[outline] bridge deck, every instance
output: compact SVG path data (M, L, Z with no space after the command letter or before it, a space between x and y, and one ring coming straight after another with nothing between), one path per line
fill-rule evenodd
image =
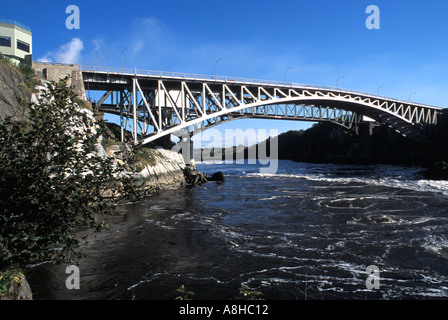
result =
M182 81L200 84L205 83L216 84L255 86L262 86L274 88L289 89L300 89L319 90L327 92L334 92L350 94L354 94L368 98L374 98L404 104L423 107L438 110L442 110L443 108L436 106L425 104L417 103L413 101L397 99L385 96L337 87L305 84L292 82L276 81L224 76L216 76L174 72L156 71L133 69L128 69L88 66L83 65L79 67L85 77L84 82L89 85L91 90L106 90L111 88L111 86L122 87L132 86L130 79L136 77L143 80L151 87L155 86L158 80L171 81L177 82ZM108 82L105 77L95 77L94 75L110 76Z

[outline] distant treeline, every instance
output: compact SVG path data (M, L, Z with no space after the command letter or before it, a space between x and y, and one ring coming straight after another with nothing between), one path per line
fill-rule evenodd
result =
M269 139L249 148L233 147L234 158L259 157L258 150L263 150L261 154L272 158L270 147L272 143L277 143L278 149L278 159L291 160L302 162L363 163L403 164L412 165L429 165L435 162L448 160L448 112L444 111L437 125L425 128L431 143L416 143L398 133L391 128L382 125L364 124L359 127L358 134L353 130L348 130L331 123L319 123L306 130L290 131ZM228 155L231 150L221 151L222 156Z

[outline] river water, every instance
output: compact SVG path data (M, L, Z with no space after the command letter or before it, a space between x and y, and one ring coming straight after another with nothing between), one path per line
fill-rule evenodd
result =
M239 299L239 288L244 285L263 294L264 299L292 300L298 299L448 299L448 182L422 180L421 168L386 165L347 165L298 163L290 161L280 161L277 174L261 173L258 165L240 164L199 164L198 169L205 173L224 172L225 183L210 182L197 187L166 190L142 200L119 206L125 216L114 218L112 230L95 235L81 250L86 255L79 260L80 290L68 290L65 285L65 266L42 265L29 267L28 276L36 299L174 299L179 295L176 291L182 284L195 293L194 299ZM377 273L366 273L366 267L375 265Z

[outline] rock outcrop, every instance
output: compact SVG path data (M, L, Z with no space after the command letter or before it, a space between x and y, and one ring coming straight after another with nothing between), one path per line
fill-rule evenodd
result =
M24 275L20 272L16 272L13 277L11 277L9 284L6 285L6 291L1 293L0 294L0 300L32 300L33 297L30 286Z
M21 104L20 101L27 103L31 101L32 92L25 86L25 78L18 70L7 63L0 60L0 119L7 117L11 117L15 120L26 120L28 115L26 105Z
M146 165L139 174L141 178L145 181L145 185L159 189L163 189L171 187L184 185L187 182L183 171L186 169L186 165L181 154L169 150L159 149L151 149L155 163L152 165Z

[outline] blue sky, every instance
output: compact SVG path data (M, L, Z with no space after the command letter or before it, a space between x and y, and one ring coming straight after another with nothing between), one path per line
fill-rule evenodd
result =
M33 59L103 66L120 67L122 50L128 47L124 55L124 68L132 68L205 74L214 74L216 61L222 57L217 66L218 75L283 81L286 68L287 80L302 83L335 86L338 78L340 87L374 93L380 89L380 94L405 100L412 93L412 100L424 103L448 107L448 0L413 0L401 1L397 0L293 1L238 0L218 1L175 0L153 1L128 0L124 2L67 0L13 1L2 0L0 18L17 20L33 29ZM237 120L224 125L220 128L246 127L285 130L305 128L311 124L302 122L262 121ZM368 5L377 5L380 10L380 30L368 30L364 23L369 15L365 12ZM66 29L67 5L77 5L80 10L80 30Z

